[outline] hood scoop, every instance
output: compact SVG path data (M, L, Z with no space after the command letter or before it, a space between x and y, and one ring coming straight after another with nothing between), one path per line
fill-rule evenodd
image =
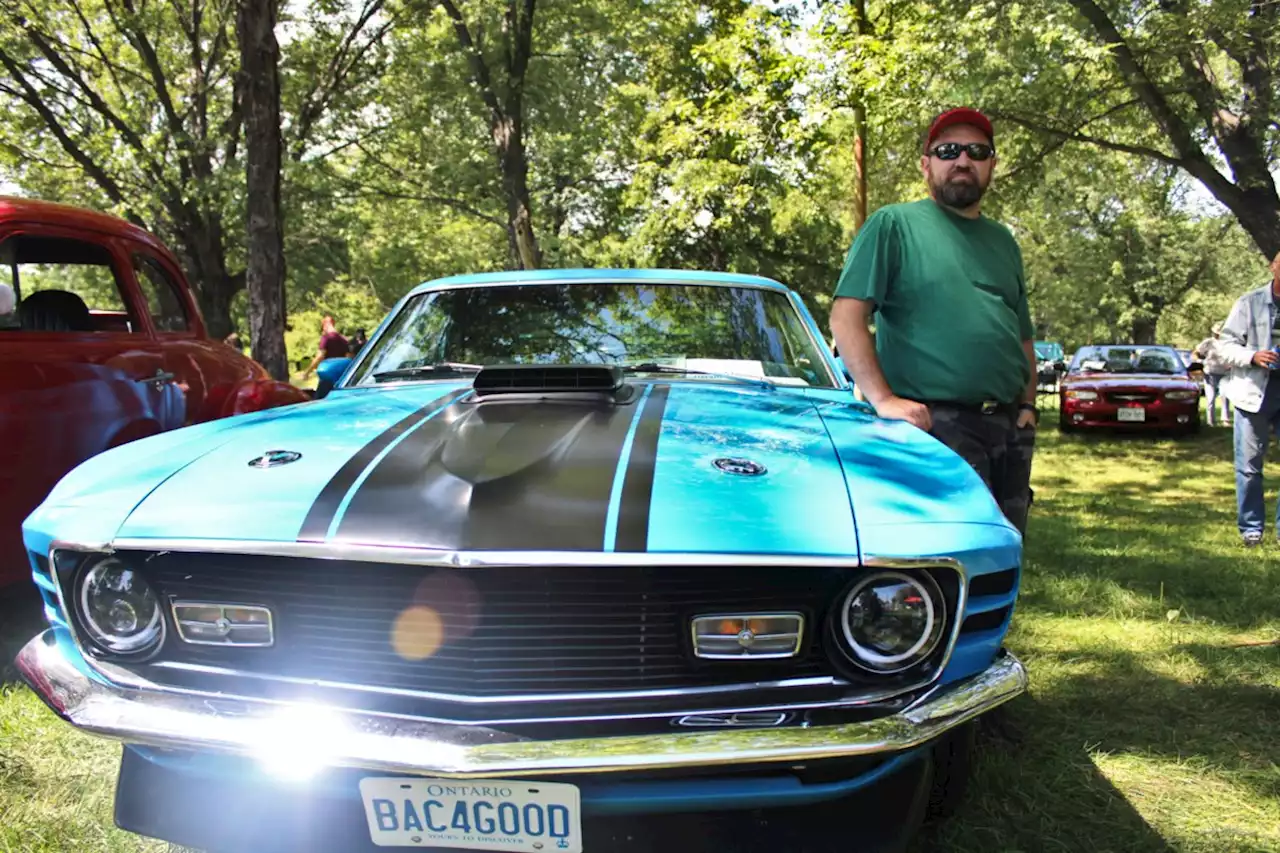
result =
M626 383L622 368L606 365L571 365L508 365L485 367L476 376L473 383L474 395L481 399L493 397L519 395L562 395L575 397L581 395L602 396L624 403L634 395L634 388Z

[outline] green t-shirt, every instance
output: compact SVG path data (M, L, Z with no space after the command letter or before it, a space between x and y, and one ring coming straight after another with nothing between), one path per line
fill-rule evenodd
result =
M1030 380L1030 367L1021 342L1033 340L1034 332L1029 313L1022 256L1016 241L1007 228L988 218L968 219L951 212L929 199L884 207L869 217L850 248L835 294L875 303L876 349L886 380L895 394L914 400L977 403L992 399L1007 403L1020 400Z

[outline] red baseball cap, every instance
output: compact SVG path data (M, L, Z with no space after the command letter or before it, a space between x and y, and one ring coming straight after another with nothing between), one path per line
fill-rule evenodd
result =
M973 126L985 133L989 140L994 144L994 135L992 123L987 117L977 110L965 107L948 110L936 117L929 128L926 141L926 148L933 143L934 139L946 128L956 125L965 124Z

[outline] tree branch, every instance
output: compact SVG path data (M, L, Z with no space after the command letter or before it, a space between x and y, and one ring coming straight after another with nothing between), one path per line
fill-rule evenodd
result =
M46 59L52 67L81 91L85 98L81 101L104 119L138 155L146 170L160 184L167 184L162 163L156 160L138 134L106 102L92 86L86 81L77 68L73 68L62 55L57 52L41 32L33 27L30 22L23 22L28 39ZM170 192L177 191L170 185Z
M452 0L440 0L441 5L454 23L455 34L472 69L473 78L480 90L481 97L493 114L492 119L496 123L504 120L504 113L493 88L489 68L473 40L462 13Z
M1090 144L1107 149L1149 158L1174 166L1185 167L1185 161L1152 148L1122 143L1087 135L1077 132L1049 126L1039 121L1021 116L992 109L989 113L993 118L1009 121L1031 130L1059 138L1065 141L1072 141Z
M1175 303L1197 286L1208 271L1215 253L1205 250L1201 255L1194 267L1189 271L1183 284L1167 299L1167 303ZM1220 242L1227 234L1236 222L1232 217L1224 220L1213 242Z
M98 58L108 70L116 90L122 101L128 100L123 87L116 73L117 65L109 59L93 28L85 16L79 2L72 2L71 5L87 37L97 52ZM137 74L130 69L122 69L136 78L141 79Z
M163 68L155 49L143 28L124 29L113 11L111 16L118 29L139 53L152 78L152 84L168 124L170 134L179 153L177 157L180 175L184 185L191 180L193 168L189 154L191 147L184 127L172 100ZM133 0L120 0L123 7L130 16L136 19L139 15ZM110 11L113 0L104 0L104 4Z
M304 97L299 113L291 158L296 162L304 155L308 139L316 121L323 115L349 75L361 62L366 55L394 25L396 16L376 30L361 47L356 47L357 40L368 24L384 8L385 0L367 0L355 22L343 37L333 54L323 75L318 77Z
M1068 0L1090 23L1099 37L1110 49L1123 76L1170 140L1177 155L1176 161L1165 158L1167 162L1180 162L1195 158L1205 159L1203 151L1193 138L1187 126L1140 64L1131 48L1105 11L1093 0Z
M510 56L509 68L512 80L512 88L522 90L525 76L530 58L535 4L535 0L509 0L509 13L511 40L509 44Z
M22 90L17 96L36 111L70 157L75 160L115 204L127 206L124 194L116 181L73 140L63 127L56 116L44 102L39 93L26 78L18 64L4 50L0 48L0 62L19 85Z
M503 220L489 215L461 200L435 194L406 192L377 186L361 184L344 178L337 179L355 191L350 194L338 198L380 198L421 202L440 205L466 214L503 229L507 229L507 223Z

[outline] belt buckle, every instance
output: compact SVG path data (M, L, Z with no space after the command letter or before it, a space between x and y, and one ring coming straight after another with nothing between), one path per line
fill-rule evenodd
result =
M981 403L981 413L984 415L990 415L996 413L999 408L999 402L994 400L986 400Z

